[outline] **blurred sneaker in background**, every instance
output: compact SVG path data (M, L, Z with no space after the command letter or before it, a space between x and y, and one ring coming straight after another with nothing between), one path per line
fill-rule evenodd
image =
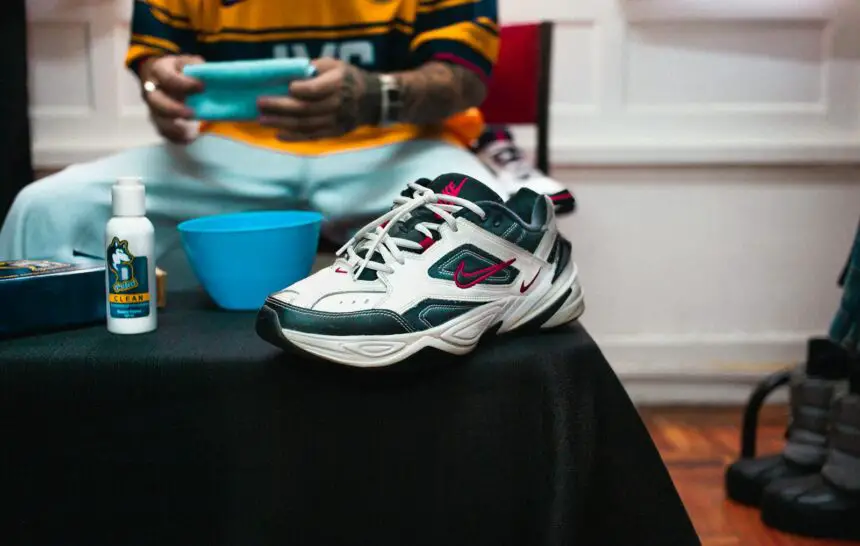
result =
M524 187L549 196L554 203L556 213L561 215L571 213L576 209L576 199L563 184L547 176L531 164L513 140L512 135L505 126L488 125L473 147L475 154L497 175L499 182L509 194L505 197L512 197L519 189Z

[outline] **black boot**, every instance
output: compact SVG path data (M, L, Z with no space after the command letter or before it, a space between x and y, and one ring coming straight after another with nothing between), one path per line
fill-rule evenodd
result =
M725 480L727 495L737 502L754 506L759 505L764 488L774 481L788 478L808 476L820 471L827 455L826 444L830 413L836 393L847 386L848 362L847 350L827 339L811 339L808 344L807 364L796 371L792 379L790 396L791 420L787 433L787 445L781 454L739 460L728 467Z
M762 498L762 518L765 524L785 532L818 538L853 540L860 540L860 394L852 393L845 396L837 403L831 430L828 457L820 473L805 477L776 481L766 488Z

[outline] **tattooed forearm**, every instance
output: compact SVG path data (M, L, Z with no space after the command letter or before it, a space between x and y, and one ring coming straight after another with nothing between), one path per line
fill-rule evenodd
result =
M479 105L483 101L486 90L485 85L475 73L461 66L438 62L430 62L417 69L393 74L399 81L402 99L402 109L399 113L399 122L423 125L436 124L457 113ZM379 122L381 115L381 85L377 75L347 64L340 85L336 124L342 133L349 132L361 125L372 125Z
M440 62L430 62L415 70L393 74L399 81L402 92L403 108L400 121L419 125L439 123L454 114L479 105L483 101L486 91L485 85L475 73L461 66Z
M351 65L347 65L340 89L340 106L336 112L337 123L344 133L351 131L361 125L375 124L379 119L381 104L381 86L377 76Z

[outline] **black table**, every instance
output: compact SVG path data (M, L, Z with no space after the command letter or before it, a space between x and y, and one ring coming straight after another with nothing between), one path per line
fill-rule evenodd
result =
M665 468L633 406L608 364L583 328L569 327L537 335L494 338L467 358L413 363L386 370L354 370L284 355L255 336L253 314L219 312L197 295L172 295L156 333L128 337L112 336L100 327L0 342L0 490L5 500L0 528L3 544L54 545L349 545L528 545L669 546L699 544Z

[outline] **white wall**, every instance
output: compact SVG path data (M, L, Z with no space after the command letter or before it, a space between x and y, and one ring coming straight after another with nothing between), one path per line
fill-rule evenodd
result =
M149 124L133 77L121 67L128 41L128 24L132 0L27 0L29 27L30 87L34 161L39 166L60 166L101 156L126 147L155 142L157 137Z
M528 20L537 16L557 21L553 95L553 159L557 162L616 164L693 163L784 163L856 160L860 155L860 24L860 4L851 0L591 0L510 0L500 2L503 21Z
M855 162L860 156L860 4L854 0L561 0L499 0L502 23L549 17L558 22L554 54L552 154L555 163L622 164L642 166L648 164ZM62 164L155 139L145 117L132 76L119 68L126 45L131 0L26 0L30 10L34 141L36 161L41 164Z
M860 209L860 135L860 2L845 0L500 0L502 22L549 18L557 21L554 62L552 152L557 177L569 183L581 202L581 211L563 225L574 241L587 293L586 324L639 400L726 400L745 396L752 378L801 356L805 337L825 332L839 295L834 282L847 252ZM120 66L126 40L127 0L27 0L31 10L31 85L35 159L40 166L67 164L154 140L131 77ZM523 128L516 133L524 144L532 142L533 132Z
M825 334L840 297L835 282L845 260L860 216L860 168L730 167L644 168L563 169L562 178L571 181L582 210L562 224L571 237L586 293L587 309L583 321L639 400L741 400L749 394L749 384L757 377L802 357L808 336Z

